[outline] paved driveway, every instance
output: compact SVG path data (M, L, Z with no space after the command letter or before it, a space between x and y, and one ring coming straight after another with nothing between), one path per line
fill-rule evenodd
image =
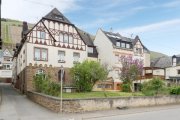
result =
M0 120L62 120L68 120L67 116L62 115L55 113L54 113L39 105L35 103L34 103L28 99L27 99L25 95L22 95L17 92L17 91L12 88L10 84L6 84L0 83L0 88L2 88L2 102L0 106Z

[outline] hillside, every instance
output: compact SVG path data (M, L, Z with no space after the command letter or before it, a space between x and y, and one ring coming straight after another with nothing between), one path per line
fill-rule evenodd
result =
M11 48L18 42L20 42L21 38L22 25L22 21L13 20L9 19L6 19L2 18L1 24L2 22L2 27L1 29L2 33L3 45L6 47L11 47ZM27 25L31 27L30 28L34 25L30 24L29 24Z
M2 24L2 33L3 45L6 47L14 48L16 43L20 42L21 38L22 25L22 21L20 21L9 19L5 19L3 17L1 22ZM151 60L152 60L159 57L163 56L167 56L167 55L157 52L151 51L150 54ZM28 23L28 25L29 29L33 27L33 24Z
M164 56L168 56L166 55L165 54L153 51L150 51L150 56L151 60L152 60L156 58L157 58Z

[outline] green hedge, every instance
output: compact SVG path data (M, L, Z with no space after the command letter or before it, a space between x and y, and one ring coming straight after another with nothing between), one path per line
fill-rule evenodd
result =
M169 91L171 95L180 95L180 86L175 86L171 87Z
M59 95L60 91L60 86L61 88L60 84L55 83L57 82L51 81L49 78L51 77L44 75L46 74L42 74L34 76L34 85L37 92L43 93L48 95L57 96Z

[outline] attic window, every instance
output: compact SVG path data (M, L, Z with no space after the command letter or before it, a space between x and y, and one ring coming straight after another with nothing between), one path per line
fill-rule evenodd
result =
M63 20L63 17L58 15L54 15L54 18L57 19Z
M126 48L130 49L128 48L130 48L130 44L126 44Z
M125 43L122 42L121 45L122 48L125 48Z
M88 47L88 53L93 53L93 47Z
M119 47L120 47L120 42L116 42L116 46Z

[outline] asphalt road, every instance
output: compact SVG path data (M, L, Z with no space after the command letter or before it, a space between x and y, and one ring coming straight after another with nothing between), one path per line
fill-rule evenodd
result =
M173 105L161 106L141 108L137 108L122 110L115 110L99 111L74 114L60 114L54 113L51 111L29 100L25 95L19 94L16 90L12 88L10 84L4 84L0 83L0 89L2 89L2 94L3 94L2 98L2 102L0 105L0 120L163 120L180 120L180 105Z
M121 115L123 114L117 115L119 114L107 116L106 115L97 117L91 117L84 120L180 120L180 106L179 108L171 109L162 110L154 111L145 112L135 113L127 114Z

